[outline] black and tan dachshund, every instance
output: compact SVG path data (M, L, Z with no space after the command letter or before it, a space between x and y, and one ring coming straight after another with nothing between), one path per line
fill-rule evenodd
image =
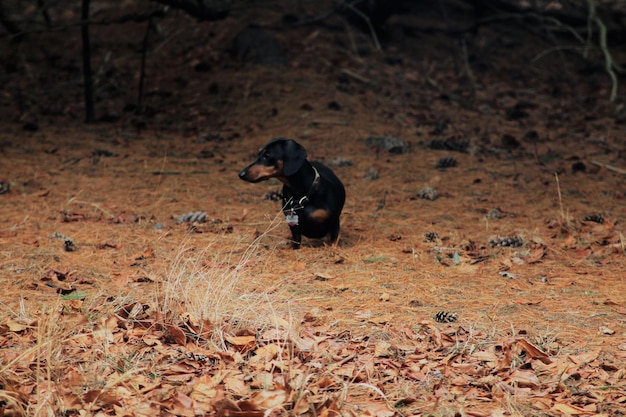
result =
M280 138L271 141L261 148L258 158L238 174L242 180L255 183L272 178L276 178L284 184L282 192L283 204L283 211L292 234L293 248L300 248L302 235L311 238L323 238L328 235L331 243L336 243L339 235L340 225L340 216L345 200L345 190L342 183L330 168L318 162L308 162L306 149L293 140Z

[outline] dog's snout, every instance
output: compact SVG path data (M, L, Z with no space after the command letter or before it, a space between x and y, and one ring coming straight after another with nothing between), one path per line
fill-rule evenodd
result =
M245 178L247 174L247 169L245 169L240 172L239 173L239 178L243 180L245 180Z

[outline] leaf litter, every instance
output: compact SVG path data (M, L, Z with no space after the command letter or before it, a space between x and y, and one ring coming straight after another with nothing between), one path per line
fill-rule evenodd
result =
M372 210L377 201L357 203L378 217L376 224L354 209L348 209L343 245L336 249L321 247L314 240L297 252L280 247L280 235L285 232L280 216L263 222L276 207L257 197L264 210L232 218L233 233L218 227L197 235L176 221L174 203L158 219L112 223L107 217L89 219L89 230L57 213L56 220L34 229L23 223L4 238L3 249L14 254L1 265L13 278L7 286L0 328L0 399L4 415L27 415L38 409L51 413L141 416L163 414L237 416L287 415L366 416L496 415L615 416L626 402L625 345L623 325L626 308L619 269L625 265L620 247L620 223L606 215L603 222L557 218L536 222L532 230L519 223L513 228L491 223L492 230L450 233L450 219L413 230L399 209ZM54 231L82 242L80 251L68 252L54 243L46 253L38 249ZM358 224L376 229L383 220L386 233L403 239L382 239L380 244ZM515 236L516 245L491 245L492 236ZM241 213L249 197L243 195L241 203L228 206L232 213ZM124 200L112 194L111 213ZM209 213L212 218L228 218L221 209ZM497 280L498 273L517 277L513 280ZM152 219L151 208L136 218ZM151 227L158 220L165 226L161 230Z
M42 127L34 133L8 123L1 135L3 159L0 241L0 407L1 415L188 416L620 416L626 406L626 303L623 175L588 162L599 154L618 167L623 127L605 104L571 101L572 87L559 85L562 96L552 94L554 83L533 70L530 83L500 80L495 72L478 74L487 81L469 97L451 69L405 57L412 65L398 68L372 62L358 69L381 86L349 85L352 94L336 93L333 73L318 56L329 56L349 69L359 65L356 61L303 40L305 53L279 75L265 67L213 72L214 82L244 101L229 98L190 121L173 112L206 104L202 79L188 77L194 96L183 106L170 105L152 121L159 127L168 124L161 116L181 119L175 134L147 130L142 134L120 127ZM350 163L333 165L349 191L338 248L307 240L299 252L280 245L287 233L276 203L276 183L247 187L235 175L267 139L281 135L304 142L312 158L332 161L348 154ZM443 151L454 151L454 169L435 169ZM196 131L206 125L223 126L221 134ZM259 115L274 106L280 108L274 119ZM314 36L334 42L330 34L322 30ZM227 137L207 144L200 137ZM497 53L488 58L502 66ZM367 145L369 138L389 138ZM553 173L559 172L559 192Z

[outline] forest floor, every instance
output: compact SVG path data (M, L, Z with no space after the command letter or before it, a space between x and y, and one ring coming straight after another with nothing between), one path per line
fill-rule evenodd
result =
M14 53L31 59L32 78L3 73L2 124L0 135L0 185L9 190L0 196L0 415L129 416L175 415L268 416L626 416L626 157L624 105L609 102L610 78L574 56L545 53L553 45L521 28L482 27L464 43L440 31L411 32L409 15L390 21L406 30L391 32L378 53L370 36L347 27L309 26L273 33L287 49L285 65L255 65L220 53L220 46L243 26L236 18L181 27L180 19L166 22L148 60L144 115L121 110L135 99L138 55L117 50L103 66L97 110L104 121L83 126L80 82L66 35L45 34L47 41L58 41L57 67L46 72L40 49L12 45ZM347 198L338 246L305 239L301 250L291 250L279 203L263 197L281 188L277 180L252 185L236 178L239 171L254 159L260 147L272 137L291 137L305 146L311 159L326 162L345 183ZM98 58L117 40L108 26L94 31ZM369 138L387 136L404 141L403 152L389 152ZM44 91L28 93L28 82L47 78Z

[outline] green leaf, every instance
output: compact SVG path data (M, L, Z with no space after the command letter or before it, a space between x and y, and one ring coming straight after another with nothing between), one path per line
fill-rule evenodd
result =
M366 258L363 259L364 262L372 263L384 261L386 258L386 256L382 255L378 256L374 256Z
M61 297L61 300L76 300L85 299L89 295L88 293L84 293L76 292L77 293L72 293L65 295Z

